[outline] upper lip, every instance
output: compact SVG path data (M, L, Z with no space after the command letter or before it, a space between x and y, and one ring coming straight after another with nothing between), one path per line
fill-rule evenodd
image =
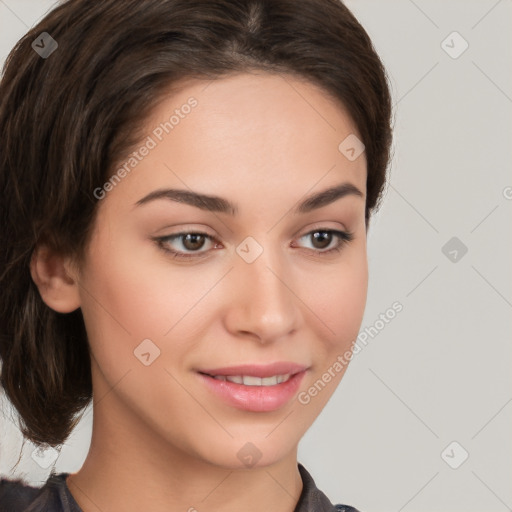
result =
M252 376L264 378L278 375L295 374L306 370L309 366L291 362L276 362L271 364L246 364L219 368L199 370L199 372L213 376L219 375L226 376Z

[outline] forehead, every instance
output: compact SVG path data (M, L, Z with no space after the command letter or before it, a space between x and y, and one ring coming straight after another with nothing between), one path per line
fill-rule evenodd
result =
M128 176L111 196L124 194L133 204L146 193L160 187L177 187L227 197L238 197L241 191L249 192L246 202L276 199L295 201L307 192L350 181L365 194L366 176L366 161L364 153L354 161L349 160L339 149L340 143L350 136L360 137L356 127L343 105L318 86L289 75L271 74L259 72L234 75L214 80L186 80L163 97L144 124L142 146L151 147L129 171Z

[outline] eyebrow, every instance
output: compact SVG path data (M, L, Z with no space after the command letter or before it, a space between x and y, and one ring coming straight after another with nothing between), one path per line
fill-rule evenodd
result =
M208 211L213 212L223 213L235 216L238 214L239 210L237 205L221 197L203 194L189 190L173 189L158 189L148 194L136 202L135 207L140 206L156 200L163 199L186 204ZM324 190L307 197L298 204L292 211L293 215L303 214L328 205L346 196L355 196L363 198L363 194L359 189L349 182L345 182L333 187Z

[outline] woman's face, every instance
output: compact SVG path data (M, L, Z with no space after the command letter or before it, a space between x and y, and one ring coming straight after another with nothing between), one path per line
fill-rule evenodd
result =
M213 81L193 81L161 102L146 123L146 134L133 158L96 196L101 198L93 235L80 271L80 298L91 349L97 425L115 425L118 438L139 446L154 446L223 467L266 466L290 454L331 396L346 368L346 354L357 336L365 306L367 287L366 231L365 227L366 161L364 151L358 158L357 129L343 109L317 87L291 77L261 73L242 74ZM320 192L341 187L312 201Z

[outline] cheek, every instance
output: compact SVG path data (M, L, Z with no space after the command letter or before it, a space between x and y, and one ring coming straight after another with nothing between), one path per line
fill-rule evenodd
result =
M97 243L91 254L83 282L82 309L91 346L103 364L114 367L134 365L134 351L144 339L150 339L161 351L160 363L166 359L169 342L173 339L173 356L179 357L181 344L190 346L190 333L194 331L189 325L197 316L195 305L206 294L218 277L174 265L148 243L128 246L123 246L123 240L110 240L111 243Z
M348 349L357 336L362 322L367 297L368 277L368 266L365 252L359 250L357 254L339 264L333 266L331 270L326 269L314 280L307 279L308 285L304 292L304 297L309 297L308 304L317 318L314 324L321 325L323 335L318 335L325 341L324 349L330 352Z

